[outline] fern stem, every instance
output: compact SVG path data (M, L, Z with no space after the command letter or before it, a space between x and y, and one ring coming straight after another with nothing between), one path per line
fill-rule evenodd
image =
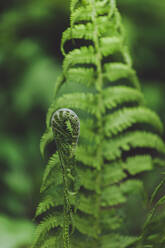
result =
M71 213L70 201L69 203L68 189L66 174L66 170L67 166L65 162L64 161L62 153L60 147L58 147L58 152L60 160L61 166L63 173L62 172L63 176L64 192L64 219L63 236L64 244L64 248L70 248L70 244L69 229L69 224L71 219L70 217Z

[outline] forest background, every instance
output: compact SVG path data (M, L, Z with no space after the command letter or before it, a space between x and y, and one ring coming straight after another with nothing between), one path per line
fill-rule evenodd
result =
M45 116L48 108L53 98L53 92L56 80L61 71L62 57L60 49L60 42L62 33L69 25L69 0L11 0L0 1L0 81L1 85L0 96L1 122L0 120L0 197L0 247L7 248L27 248L31 242L35 226L35 221L33 221L35 210L40 197L39 190L44 167L44 163L41 158L39 148L40 138L45 128ZM134 66L139 77L144 95L145 95L146 105L158 113L165 127L165 71L164 67L165 43L165 0L143 0L140 4L138 0L117 0L118 6L121 13L125 27L127 42L133 58ZM161 178L159 169L145 174L145 187L150 194ZM136 221L134 219L134 225L143 218L138 212ZM128 211L128 216L131 222L131 215L133 208ZM165 141L165 133L163 138Z

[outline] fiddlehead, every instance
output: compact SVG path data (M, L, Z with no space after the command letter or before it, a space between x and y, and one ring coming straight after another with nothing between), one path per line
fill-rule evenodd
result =
M72 212L69 197L69 181L74 181L74 176L73 178L72 172L74 169L74 162L75 150L79 136L80 124L78 116L71 110L69 109L58 109L53 115L51 121L51 125L54 133L55 141L57 148L60 160L60 162L62 170L63 177L64 193L64 226L63 230L64 248L69 248L70 246L69 235L69 223L71 222L72 216Z
M51 124L54 133L55 139L55 141L58 149L58 153L61 150L63 159L65 159L65 157L70 158L74 156L74 154L78 139L79 136L80 124L78 116L71 110L66 108L63 108L58 110L52 115Z
M72 233L74 224L73 226L72 208L76 209L77 199L77 193L79 185L75 163L75 151L78 140L80 129L80 122L78 117L73 111L69 109L64 108L58 110L53 113L51 118L50 125L50 130L49 139L54 140L57 148L54 154L50 158L46 167L45 170L41 187L41 193L45 195L42 200L39 204L36 213L36 217L42 216L42 220L38 226L36 230L35 238L33 242L33 248L42 247L47 247L70 248L70 230L72 226ZM47 217L45 219L45 213ZM47 213L49 210L49 214Z

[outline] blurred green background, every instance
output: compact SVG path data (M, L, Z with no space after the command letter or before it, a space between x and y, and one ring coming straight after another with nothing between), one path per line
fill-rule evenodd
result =
M33 220L35 209L39 200L39 189L44 168L44 163L41 159L39 148L39 144L40 138L45 128L45 115L49 105L53 98L53 91L57 77L61 71L62 56L60 50L60 41L62 33L69 24L69 0L6 0L0 2L0 81L1 85L0 96L1 119L0 126L0 193L1 197L0 202L0 247L5 248L24 248L29 247L33 234L35 224ZM127 40L134 62L134 66L140 79L147 105L158 113L165 124L165 84L164 86L165 78L164 59L165 51L165 0L143 0L140 4L138 0L118 0L118 6L123 17L127 35ZM152 174L148 178L147 184L150 192L159 179Z

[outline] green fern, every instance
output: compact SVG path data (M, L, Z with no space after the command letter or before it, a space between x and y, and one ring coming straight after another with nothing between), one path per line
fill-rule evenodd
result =
M138 248L149 247L155 248L159 248L164 247L165 243L165 239L164 237L165 233L164 222L165 218L164 211L161 211L160 207L164 206L165 202L165 198L164 194L159 200L157 200L155 204L153 202L155 199L159 191L165 183L165 178L161 180L161 181L155 189L151 196L150 203L150 210L147 217L145 222L143 226L143 230L141 236L139 237L138 244ZM156 216L156 214L159 210L159 215ZM160 231L161 229L161 233Z
M134 247L139 239L128 234L124 236L121 231L124 226L124 219L118 210L122 208L130 195L143 193L143 182L133 177L145 171L152 170L155 165L161 165L162 158L165 154L165 145L159 136L163 131L162 124L158 116L152 111L144 107L144 100L136 73L132 66L132 61L125 43L125 34L115 0L71 0L71 8L70 27L62 34L61 49L64 56L63 73L56 84L54 100L47 113L46 124L47 131L41 140L41 151L43 155L47 144L52 141L53 137L51 126L52 115L60 108L71 108L80 115L81 127L80 141L76 151L76 165L71 168L70 177L60 165L64 162L69 166L71 154L65 144L69 136L62 136L56 143L61 144L58 148L59 155L53 154L46 167L41 188L41 192L45 195L37 208L36 215L46 219L38 225L34 247L64 248L65 231L70 242L67 247L119 248ZM63 86L72 84L83 85L84 92L77 91L72 93L62 93ZM63 122L59 124L59 132L62 132ZM60 162L59 156L65 157L65 161ZM70 215L65 215L66 207ZM69 135L71 130L68 125L67 129ZM64 181L69 180L69 185ZM75 197L74 192L78 192ZM67 218L67 226L65 226Z

